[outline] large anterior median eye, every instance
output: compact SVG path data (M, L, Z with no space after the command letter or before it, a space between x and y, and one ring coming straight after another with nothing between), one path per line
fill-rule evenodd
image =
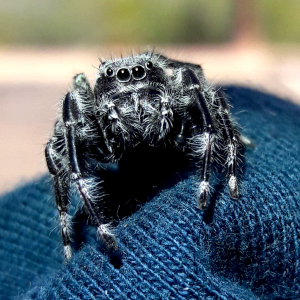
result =
M130 71L126 68L121 68L123 69L119 69L117 73L117 77L120 82L125 82L129 81L131 76Z
M132 68L132 74L134 79L139 80L143 79L146 75L146 73L144 67L140 66L136 66Z

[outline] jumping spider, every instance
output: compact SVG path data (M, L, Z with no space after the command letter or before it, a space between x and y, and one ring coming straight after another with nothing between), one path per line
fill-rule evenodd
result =
M176 149L180 154L193 156L199 168L200 179L197 200L198 209L206 208L210 189L211 162L221 163L227 175L230 197L235 199L239 197L239 168L241 141L241 135L232 121L226 96L220 89L215 89L208 84L200 66L173 60L149 51L149 52L120 59L101 61L95 81L94 89L92 90L85 74L77 74L73 80L73 90L66 95L62 102L62 111L56 123L53 137L48 142L45 151L48 168L53 177L56 202L59 215L65 260L68 260L72 255L70 244L70 218L68 208L70 204L69 193L71 183L74 182L83 200L83 206L87 214L97 228L97 233L108 250L117 250L117 243L104 219L101 202L110 197L103 189L104 173L118 173L123 154L141 144L149 148Z

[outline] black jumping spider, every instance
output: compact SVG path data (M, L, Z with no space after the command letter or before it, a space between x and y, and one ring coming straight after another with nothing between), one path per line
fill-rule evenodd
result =
M241 136L232 121L226 96L221 90L215 89L208 84L200 66L172 60L150 51L147 53L114 60L107 60L100 64L93 91L84 73L74 76L73 85L74 89L65 96L62 103L62 111L56 123L54 134L47 144L45 153L48 167L54 181L56 202L59 214L65 259L69 259L72 255L70 244L70 217L68 213L70 184L74 182L82 197L84 209L94 225L97 226L97 232L109 251L115 250L118 244L110 231L101 209L101 203L110 199L103 188L103 172L118 173L124 153L140 145L150 147L176 150L180 153L191 155L198 164L200 178L197 203L200 209L205 208L210 191L209 185L212 162L221 163L226 171L230 197L235 199L239 197L238 178L238 164L240 160Z

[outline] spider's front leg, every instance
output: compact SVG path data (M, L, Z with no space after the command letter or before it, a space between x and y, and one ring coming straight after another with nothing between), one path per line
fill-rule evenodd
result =
M182 92L184 93L183 102L181 105L181 110L185 110L181 114L185 116L184 122L188 120L192 125L192 127L197 127L196 133L189 139L190 148L196 157L200 158L202 167L200 178L201 180L198 192L197 204L199 209L204 209L207 205L210 185L209 184L211 171L212 153L215 136L215 132L214 123L212 119L212 115L207 102L202 95L200 83L194 72L187 68L183 77L188 81L183 85L187 88Z
M117 243L114 237L109 230L107 224L104 224L104 217L97 207L96 200L93 196L95 193L94 188L98 194L98 197L101 197L101 193L100 188L90 184L87 179L83 176L78 158L78 131L82 125L78 124L82 122L82 116L78 115L77 110L79 103L81 100L76 91L67 94L63 103L63 121L65 126L66 142L66 147L68 155L70 168L71 178L76 184L77 187L83 200L84 206L86 211L92 220L92 221L97 227L97 233L104 243L108 251L109 250L117 250ZM91 131L89 127L87 131Z
M199 153L202 160L202 168L200 178L201 180L198 192L197 205L199 209L204 209L207 205L207 201L209 194L210 190L210 177L211 171L212 151L212 147L214 140L214 132L213 123L209 111L205 104L205 100L199 92L196 97L198 98L199 102L198 111L201 115L202 118L197 119L200 120L202 119L201 126L203 126L203 132L194 137L196 142L197 147L196 151L199 156ZM194 116L197 112L193 112ZM199 126L200 124L195 123Z
M191 122L199 128L203 128L202 133L192 136L190 145L192 151L202 158L202 171L198 199L198 208L203 209L207 204L207 197L209 193L210 163L223 152L225 155L225 166L227 170L229 193L231 198L236 199L239 197L238 181L238 164L240 160L240 135L237 129L233 126L229 108L225 95L222 91L216 91L210 87L206 81L201 68L195 65L189 65L185 72L184 78L188 81L186 91L189 101L185 104L188 109L188 113L191 117Z

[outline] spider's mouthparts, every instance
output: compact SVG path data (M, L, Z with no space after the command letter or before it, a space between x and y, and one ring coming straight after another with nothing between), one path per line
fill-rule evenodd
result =
M108 120L112 120L119 119L119 117L116 111L114 110L110 112L108 116Z
M108 107L107 116L108 120L112 121L116 119L119 119L118 113L116 108L115 105L116 104L110 103L109 102Z
M186 143L186 138L183 134L180 134L176 135L176 141L180 144L185 145Z

